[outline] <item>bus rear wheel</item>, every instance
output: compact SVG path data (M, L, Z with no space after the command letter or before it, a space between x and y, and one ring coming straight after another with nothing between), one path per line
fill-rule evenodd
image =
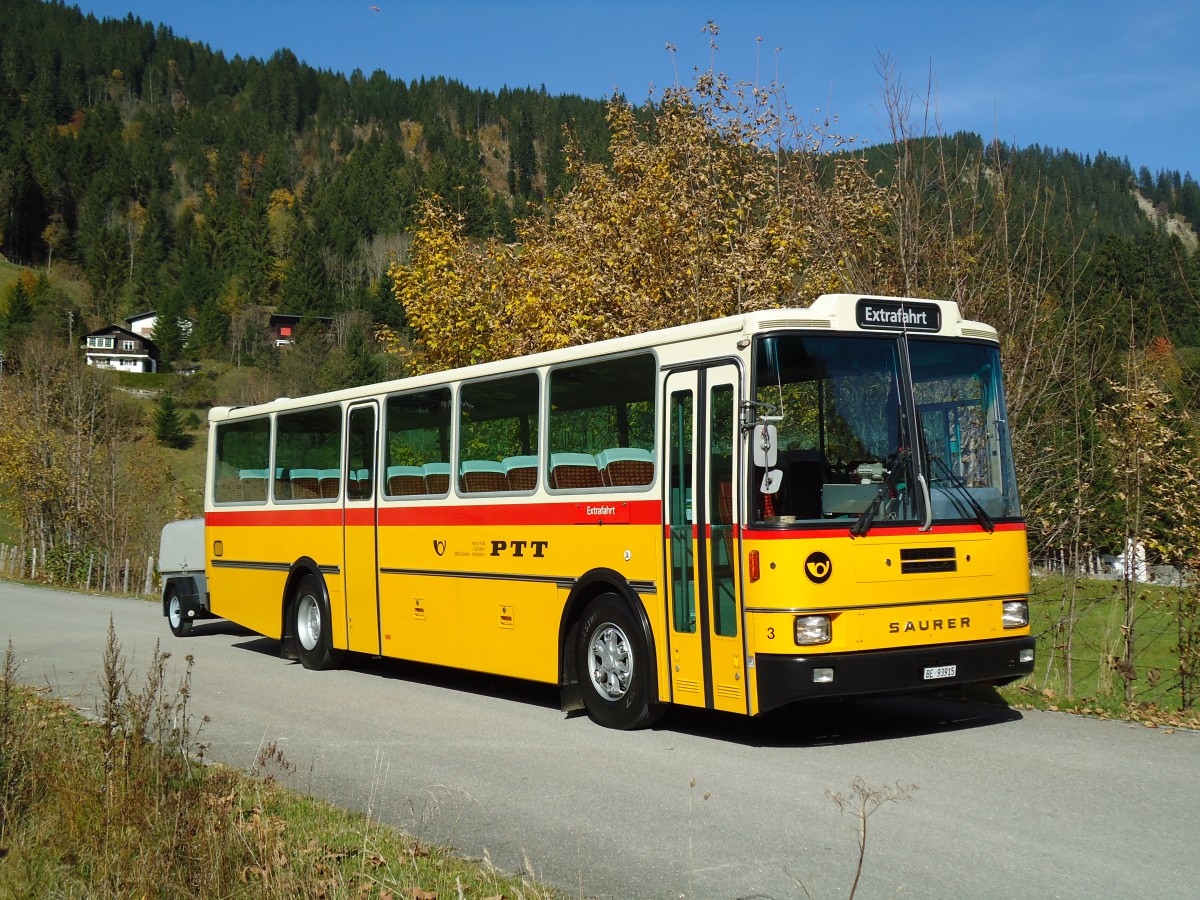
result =
M293 615L293 630L299 660L305 668L317 670L329 669L338 666L344 657L344 651L335 651L332 645L331 618L330 609L320 580L309 574L300 581L292 607Z
M657 708L650 698L652 666L641 627L625 605L614 594L604 594L592 601L587 608L579 633L577 656L579 667L578 676L587 713L596 723L609 728L628 730L649 726L655 720Z

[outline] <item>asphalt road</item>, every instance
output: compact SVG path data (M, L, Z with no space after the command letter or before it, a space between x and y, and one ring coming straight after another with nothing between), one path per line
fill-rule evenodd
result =
M553 689L421 666L356 657L338 672L311 672L278 657L278 645L224 622L201 623L188 639L173 638L155 603L0 584L0 637L14 645L20 682L48 687L86 711L98 702L101 661L110 616L132 673L142 676L157 641L171 654L177 677L186 653L194 657L192 710L211 719L200 734L214 760L248 768L263 745L274 740L296 767L291 786L403 827L425 840L445 842L510 871L527 871L578 896L624 898L745 898L846 897L857 860L858 818L839 810L830 793L849 795L856 777L873 787L917 785L903 800L881 806L868 821L866 858L858 898L1193 897L1200 888L1200 734L917 697L800 708L761 720L674 711L655 729L631 733L604 730L582 716L563 717Z

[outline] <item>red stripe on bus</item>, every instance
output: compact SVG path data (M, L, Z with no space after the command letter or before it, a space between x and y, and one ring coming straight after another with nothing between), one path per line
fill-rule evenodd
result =
M379 522L381 526L411 525L553 525L600 524L605 518L590 510L601 507L625 506L628 514L622 509L619 522L615 519L607 524L658 525L661 521L661 502L656 500L640 501L598 501L589 502L541 503L483 505L379 507Z
M627 506L629 525L658 525L661 521L661 505L658 500L647 501L609 501L480 505L379 507L378 514L379 526L548 525L599 524L604 519L588 512L589 508ZM341 506L330 509L301 509L269 508L209 511L206 515L206 524L210 526L341 526L343 522ZM369 526L374 523L376 510L372 507L352 507L345 510L347 526ZM622 510L621 523L627 521ZM604 524L619 524L615 521Z
M227 526L288 527L316 527L341 526L343 521L341 506L327 509L270 509L209 511L205 517L207 527Z

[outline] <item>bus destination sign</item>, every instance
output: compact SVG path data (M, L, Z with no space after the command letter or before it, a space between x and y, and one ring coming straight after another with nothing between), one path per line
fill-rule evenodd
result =
M863 298L857 301L856 312L856 320L859 328L877 330L901 330L925 332L938 332L941 328L941 309L936 304L919 302Z

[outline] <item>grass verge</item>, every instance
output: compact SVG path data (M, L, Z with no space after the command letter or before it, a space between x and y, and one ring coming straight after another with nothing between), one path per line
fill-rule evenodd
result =
M998 690L999 699L1016 708L1034 708L1135 721L1150 726L1200 728L1200 710L1180 710L1176 617L1177 588L1148 584L1133 585L1136 595L1135 656L1132 703L1125 700L1122 662L1124 582L1100 579L1073 579L1061 577L1035 577L1029 606L1032 629L1037 638L1037 669L1032 676ZM1071 674L1068 678L1068 635L1072 599L1074 606L1073 636L1069 648Z
M8 645L0 688L0 898L47 896L74 897L389 898L549 898L557 895L532 881L503 875L490 866L461 858L448 849L424 845L397 829L283 789L274 779L291 765L274 746L266 746L250 773L204 764L204 746L192 730L189 705L191 659L177 685L168 685L168 654L156 649L142 686L134 686L110 623L97 722L86 720L71 707L18 684L14 649Z

